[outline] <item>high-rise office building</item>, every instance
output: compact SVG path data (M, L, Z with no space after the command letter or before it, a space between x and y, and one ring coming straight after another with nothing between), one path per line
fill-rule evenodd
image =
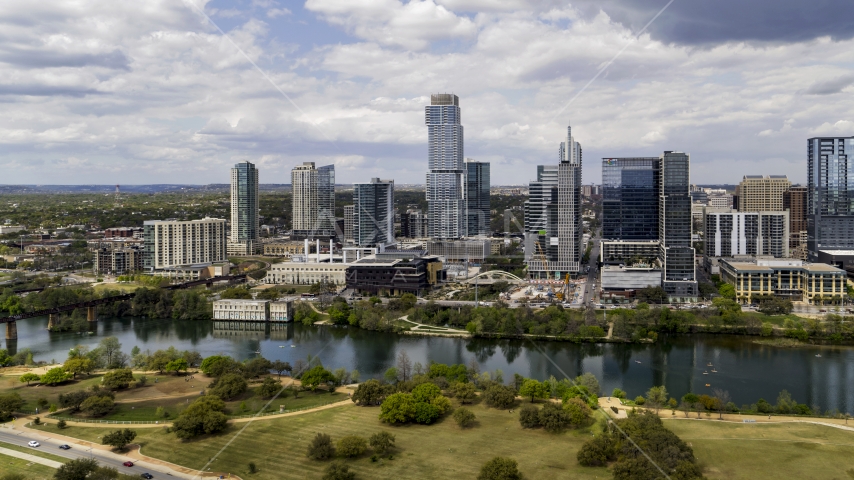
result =
M567 137L559 146L559 164L537 166L537 180L529 185L529 199L525 204L525 227L526 231L525 250L528 273L531 278L551 278L558 279L567 274L577 274L580 269L583 249L582 240L583 227L581 217L581 176L582 154L581 146L574 139L571 133L571 127L567 127Z
M484 236L489 235L491 214L490 201L490 164L486 162L478 162L467 157L464 162L465 168L465 180L466 228L466 236Z
M451 94L433 94L431 98L431 105L425 107L425 122L428 128L428 171L426 181L426 197L428 204L428 233L431 238L440 239L456 239L465 235L465 207L463 191L464 154L463 129L458 96Z
M706 208L704 213L705 245L705 255L711 257L756 256L771 256L779 258L789 258L789 213L785 211L775 212L739 212L731 209L719 210L711 208Z
M854 250L854 182L854 177L850 172L854 171L854 165L849 163L849 157L854 155L854 137L817 137L808 139L808 173L807 222L808 254L810 259L817 261L819 250Z
M344 225L343 234L345 242L353 241L355 240L354 235L355 207L355 205L347 205L343 207L344 217Z
M335 179L334 165L316 168L314 162L306 162L293 168L291 173L292 193L292 238L296 239L307 238L327 238L335 235L335 195L334 191Z
M698 288L695 276L695 251L692 245L692 204L689 191L690 181L690 159L688 154L678 152L666 151L660 156L659 192L659 258L662 268L662 286L669 297L688 302L698 296Z
M427 216L419 209L409 209L405 212L400 214L401 236L407 238L427 238L428 226Z
M806 259L807 227L807 203L808 187L799 185L789 188L783 195L783 208L789 212L789 247L793 257L797 258Z
M372 178L370 183L360 183L354 184L354 201L355 205L354 214L353 233L356 244L360 246L370 246L383 247L394 244L394 181Z
M790 188L791 184L786 175L745 175L741 183L736 188L736 195L738 199L737 210L746 212L765 211L783 211L783 193Z
M231 170L231 213L230 236L228 248L229 253L235 255L251 255L257 253L260 246L259 198L259 174L254 164L245 161L237 164Z
M656 157L640 157L636 158L602 158L603 191L602 238L606 240L645 241L653 241L659 239L659 197L658 193L660 159Z

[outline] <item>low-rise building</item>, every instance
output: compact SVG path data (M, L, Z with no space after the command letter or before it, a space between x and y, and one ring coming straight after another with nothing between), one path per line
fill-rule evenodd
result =
M459 262L481 263L492 254L493 242L489 239L463 239L461 240L433 240L426 242L426 248L429 255L441 257L447 262ZM498 247L500 250L500 243Z
M270 321L270 300L230 299L226 300L216 300L213 304L213 320L231 320L254 321Z
M661 286L661 269L653 266L638 266L628 267L612 265L604 265L601 270L601 288L605 291L629 291L638 290L650 287L656 287Z
M289 322L294 320L294 307L293 309L294 299L281 299L270 303L270 321L275 322Z
M150 272L152 275L169 279L174 282L188 282L230 275L230 263L225 262L216 264L209 263L193 265L167 267Z
M276 241L274 242L263 244L263 254L266 256L272 256L285 257L289 258L295 255L301 255L305 253L304 241ZM312 241L309 244L309 253L316 253L316 248Z
M17 225L0 225L0 235L15 233L26 230L25 226Z
M104 230L104 239L121 238L134 238L142 240L144 233L144 229L139 227L117 227L113 228L109 228Z
M279 284L310 285L322 282L338 286L342 286L346 284L346 280L347 264L341 263L309 262L285 262L272 265L263 281L268 284Z
M364 258L347 265L346 282L347 288L362 293L375 295L380 294L399 295L405 293L412 293L417 295L435 286L444 279L443 264L437 256L412 256L409 252L401 251L399 252L387 252Z
M805 262L793 259L781 259L759 260L752 262L740 262L721 259L720 263L721 280L735 287L736 298L744 302L752 302L756 295L772 295L798 302L818 304L828 301L840 301L846 293L846 274L844 270L825 264Z
M705 255L716 257L731 257L740 255L763 256L770 256L780 258L789 258L789 211L768 211L750 212L731 210L719 210L707 208L704 213L705 249Z
M645 241L609 240L602 240L600 244L600 261L604 264L614 265L625 264L632 264L643 262L651 264L658 259L660 244L657 240Z

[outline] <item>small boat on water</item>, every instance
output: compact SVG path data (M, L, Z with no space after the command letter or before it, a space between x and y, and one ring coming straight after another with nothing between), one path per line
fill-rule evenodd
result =
M253 352L256 354L261 354L261 351L259 350L257 351Z
M285 348L285 346L284 345L280 345L279 348Z
M712 367L713 365L710 361L707 365L708 367Z
M635 360L636 363L641 364L641 361Z
M710 373L706 371L705 372L704 370L703 375L707 375Z
M707 383L708 384L705 384L706 387L710 387L711 385Z
M295 348L297 346L293 344L292 343L291 348Z
M717 373L717 370L716 369L712 369L711 372L713 373Z
M820 354L816 354L815 357L820 358L823 356Z

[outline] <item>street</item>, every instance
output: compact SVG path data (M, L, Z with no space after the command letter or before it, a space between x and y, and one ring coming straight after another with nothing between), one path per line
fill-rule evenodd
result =
M122 473L137 476L145 472L149 472L157 478L169 477L190 479L195 477L181 473L164 466L152 464L143 460L138 461L125 456L97 449L89 449L71 440L66 441L56 440L40 432L33 430L24 430L5 428L0 428L0 442L25 447L34 451L43 451L50 454L70 459L87 458L94 458L103 466L114 467ZM35 440L41 443L41 447L33 448L27 446L27 441ZM73 447L69 450L60 450L58 446L66 443ZM135 465L131 467L126 467L121 464L129 460L133 461Z

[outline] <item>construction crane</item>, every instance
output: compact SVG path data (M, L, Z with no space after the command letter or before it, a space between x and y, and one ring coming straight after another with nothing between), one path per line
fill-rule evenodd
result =
M535 242L538 257L542 264L543 269L547 272L546 276L548 279L548 261L546 256L541 247L539 242ZM546 294L547 298L552 299L556 296L553 286L549 282L549 288Z
M570 276L567 272L564 279L563 285L560 291L556 293L556 296L559 300L564 301L568 300L570 295Z

